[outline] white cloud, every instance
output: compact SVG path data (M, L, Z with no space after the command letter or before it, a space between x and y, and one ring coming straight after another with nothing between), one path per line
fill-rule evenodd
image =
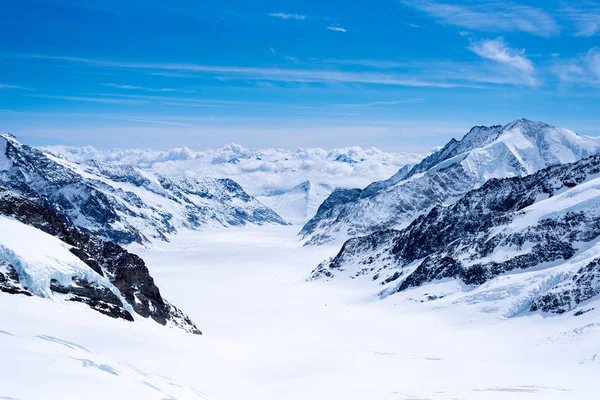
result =
M563 7L560 11L561 15L572 22L575 26L575 36L592 36L600 34L600 4L587 1L580 4L576 7L570 5Z
M377 101L365 103L357 103L335 104L339 107L350 108L363 108L381 106L389 106L402 104L415 103L419 103L425 100L421 98L412 98L410 99L399 100L383 101Z
M60 154L69 159L79 162L91 159L120 164L125 163L153 169L165 175L230 178L234 179L253 195L259 195L271 190L283 190L288 189L308 179L343 187L363 187L375 180L386 179L407 163L414 164L424 158L425 154L385 152L375 148L350 147L327 150L320 148L303 148L295 150L272 149L250 150L236 144L231 144L219 149L202 151L195 151L188 148L178 148L162 151L135 149L98 150L90 146L82 147L55 146L45 148L55 154ZM350 164L338 161L340 155L355 160L357 164ZM228 162L235 159L235 163Z
M524 56L524 50L518 50L507 47L502 38L497 38L492 40L487 40L473 41L470 46L469 49L478 55L484 58L489 59L526 72L533 72L534 68L532 62Z
M285 60L294 62L295 63L299 63L300 60L298 58L288 55L286 55L284 56Z
M305 20L307 16L298 14L282 13L270 13L269 16L274 17L275 17L287 20L289 19L300 20Z
M110 104L133 105L137 105L146 104L148 101L138 100L116 99L112 98L96 97L72 96L46 95L43 95L29 95L32 97L63 100L81 102L90 102Z
M473 30L492 32L511 31L520 31L539 36L550 36L560 33L560 28L552 16L541 9L509 2L500 2L493 0L477 0L464 4L451 4L428 0L400 0L403 4L417 9L437 19L443 23Z
M564 82L578 83L584 85L593 85L595 86L600 84L600 48L592 48L585 54L577 58L557 62L554 68L554 73Z
M9 84L4 84L0 83L0 89L7 89L26 90L32 90L32 89L21 86Z
M104 86L113 88L129 90L137 90L153 92L177 92L182 90L171 88L154 88L137 86L129 85L116 84L112 83L106 83L108 84L104 84Z
M195 64L160 63L112 61L63 56L33 55L17 55L13 57L42 60L53 60L91 65L97 67L150 70L191 72L211 74L219 76L228 75L227 79L235 79L303 83L357 83L390 86L421 87L454 88L458 87L481 88L481 86L472 84L467 77L457 75L457 79L452 81L431 79L425 79L420 75L414 75L386 74L370 72L355 72L332 70L273 68L269 67L244 67L218 66Z
M341 27L335 26L328 26L327 29L334 31L346 33L347 31L347 30Z

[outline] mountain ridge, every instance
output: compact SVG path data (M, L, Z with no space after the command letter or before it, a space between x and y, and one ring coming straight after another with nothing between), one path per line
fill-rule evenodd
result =
M376 191L359 196L355 199L335 204L335 199L330 199L329 206L320 212L303 227L300 233L305 245L317 245L333 241L343 241L351 237L368 234L379 230L406 227L414 219L439 204L451 204L470 190L482 186L488 179L527 175L551 165L572 162L600 151L600 139L576 135L574 132L543 123L521 119L502 126L474 127L459 141L453 139L442 148L427 157L399 179L373 183L370 187L377 187Z

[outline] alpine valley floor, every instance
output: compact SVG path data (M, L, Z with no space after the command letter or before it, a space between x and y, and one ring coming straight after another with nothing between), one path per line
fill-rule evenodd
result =
M212 229L201 232L180 232L169 244L161 243L150 249L138 247L131 248L144 258L163 295L185 310L203 332L202 337L137 319L135 323L107 318L79 304L57 304L42 298L0 294L0 400L101 399L329 400L472 399L597 399L600 385L600 299L586 307L593 310L576 317L571 314L545 316L538 314L507 318L494 307L499 301L488 291L484 302L457 301L457 294L424 303L412 299L452 284L446 281L379 300L371 282L361 279L305 282L317 264L336 253L338 247L300 247L295 226Z

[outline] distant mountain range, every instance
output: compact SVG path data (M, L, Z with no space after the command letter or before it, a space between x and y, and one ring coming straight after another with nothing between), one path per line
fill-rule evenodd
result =
M9 134L1 134L0 139L0 186L29 198L46 207L85 231L120 244L145 243L154 240L165 240L181 228L196 229L206 226L240 226L249 223L258 225L269 224L287 224L284 219L249 195L235 182L229 179L166 178L155 172L128 165L117 165L91 160L81 163L76 163L29 146L22 144Z

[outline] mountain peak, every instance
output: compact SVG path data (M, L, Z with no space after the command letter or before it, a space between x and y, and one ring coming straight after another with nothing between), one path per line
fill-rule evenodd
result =
M552 127L548 124L540 121L535 121L529 120L525 118L521 118L514 121L504 126L502 130L507 131L511 130L515 128L521 128L527 131L536 130L543 129L541 128Z
M16 137L12 134L8 132L3 132L5 133L0 133L0 137L4 138L6 140L14 143L18 143L18 141Z

